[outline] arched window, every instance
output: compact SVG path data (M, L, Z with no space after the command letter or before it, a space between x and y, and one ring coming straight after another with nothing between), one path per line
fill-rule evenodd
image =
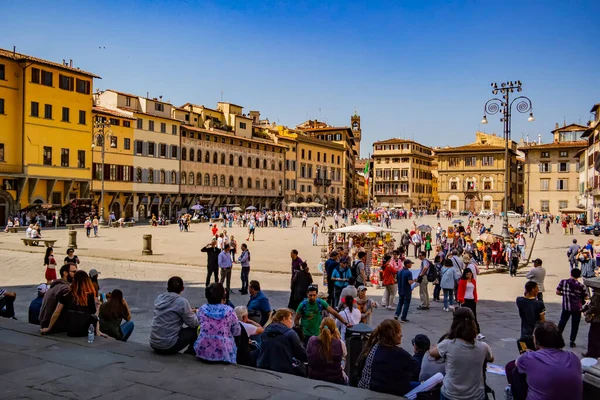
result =
M210 152L208 151L206 151L205 156L205 161L206 163L210 163Z
M181 152L181 159L182 161L186 161L187 159L187 149L184 147L182 147Z
M209 174L205 174L204 179L204 186L210 186L210 178Z
M252 161L251 157L248 157L248 158L247 162L248 160L247 166L248 168L252 168Z
M453 177L449 179L449 190L455 190L453 191L459 190L459 180L457 177Z
M282 171L283 165L283 164L280 160L279 162L279 171Z
M229 179L229 187L233 187L234 185L234 180L233 176L230 176Z
M190 161L194 161L195 159L194 149L192 147L189 152L189 159Z
M142 169L138 167L136 170L136 182L142 182Z
M493 188L493 178L491 177L485 177L482 179L483 185L483 190L492 190Z
M218 181L218 177L215 173L213 176L212 183L213 183L213 187L217 187L219 183Z
M225 187L226 182L225 175L221 175L220 178L220 186Z
M229 165L232 166L234 165L234 156L231 154L230 153L229 160Z
M267 170L265 169L267 169L267 161L265 158L263 161L263 169Z
M283 183L282 180L279 180L278 189L280 192L281 194L281 190L283 186L282 187ZM332 190L333 192L333 187Z
M199 186L203 185L202 184L202 175L201 173L197 173L196 184Z
M271 190L275 190L275 180L272 180L271 183Z
M255 168L258 169L260 168L260 161L257 157L255 161Z
M172 171L171 174L171 183L173 184L177 184L177 175L176 171Z
M238 186L239 188L243 188L243 178L241 177L239 177L238 182Z
M252 187L252 180L253 179L249 178L247 180L247 186L250 190Z
M218 154L215 152L213 155L213 164L217 164L218 162Z
M160 184L165 184L166 180L166 174L164 170L160 170L160 174L159 179Z
M189 174L189 185L194 185L194 174L195 173L191 172Z
M187 173L183 172L181 174L181 183L182 185L186 185L187 183Z
M263 189L268 189L268 186L267 179L264 179L263 182Z
M225 165L226 163L226 157L224 153L222 153L221 156L221 165Z
M202 151L199 149L198 148L197 155L197 162L202 162Z
M260 184L260 180L257 178L255 182L255 188L259 189L261 188Z
M240 156L238 158L238 166L241 167L243 166L243 158L244 157Z
M476 189L476 182L475 178L471 177L465 179L465 190L471 191L475 191Z
M151 167L149 170L148 168L148 183L154 183L154 171Z

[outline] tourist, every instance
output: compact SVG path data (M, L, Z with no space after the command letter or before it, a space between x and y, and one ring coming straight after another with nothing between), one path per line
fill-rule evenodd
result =
M229 240L230 248L230 254L233 262L235 262L236 258L235 258L237 251L237 242L234 237L232 234Z
M426 353L428 353L431 345L430 340L426 335L422 334L418 334L412 339L413 351L414 351L413 358L417 364L417 369L415 373L411 379L416 382L420 381L421 366Z
M107 302L103 303L100 307L99 314L100 326L100 330L109 336L121 341L126 342L131 335L134 329L134 323L131 319L131 312L129 307L123 296L122 290L116 289L109 294ZM123 319L126 321L122 323Z
M521 256L521 260L525 262L526 254L526 241L525 236L523 233L519 233L517 239L517 247L519 252Z
M335 291L334 287L335 287L334 281L332 279L332 275L334 270L338 268L339 264L338 260L340 259L339 253L335 250L331 252L329 259L325 263L325 272L327 276L327 284L328 298L328 302L335 305L334 301L335 297L334 295Z
M458 284L457 298L462 307L469 308L473 313L474 319L477 329L477 339L482 339L486 337L481 332L479 324L477 320L476 307L478 300L476 281L473 277L473 275L470 269L465 268Z
M89 239L91 231L92 227L92 223L90 217L88 216L85 221L84 224L84 228L86 232L86 235Z
M319 335L319 329L323 316L323 311L326 311L337 319L347 327L350 326L347 320L344 320L338 312L334 309L325 301L317 297L318 295L318 290L316 286L309 286L307 293L307 298L302 301L297 308L294 323L295 326L301 326L304 337L304 341L306 344L310 337Z
M329 317L325 317L321 323L319 336L312 336L307 344L308 378L339 384L347 384L348 380L344 372L342 365L346 355L346 348L341 338L340 333L336 327L334 320Z
M585 279L588 278L592 278L596 276L597 268L596 263L595 265L595 260L591 258L589 251L585 250L581 252L581 255L578 259L581 271L581 277Z
M312 239L312 245L314 246L318 246L318 241L319 227L319 223L316 221L315 221L311 229ZM305 223L303 220L303 225L305 225Z
M416 231L412 234L411 239L411 243L413 244L414 248L414 257L418 257L421 251L422 235L418 232Z
M358 359L358 369L362 373L357 387L398 396L403 396L411 390L411 380L418 368L417 363L409 353L400 347L402 340L402 328L398 321L390 319L384 319L370 335Z
M219 283L225 284L227 294L227 298L229 298L231 280L232 266L232 261L229 253L230 249L229 244L226 244L221 252L218 256L218 263L220 271L220 278Z
M506 252L505 260L509 268L509 272L510 276L515 277L517 276L518 264L519 264L520 256L519 251L514 242L515 241L511 241L510 245L506 249L505 254Z
M412 290L412 286L414 282L412 273L410 269L413 263L410 259L404 259L404 268L397 273L398 291L399 299L395 313L394 320L400 318L402 322L409 322L407 316L411 300Z
M248 222L247 227L248 225L248 236L246 240L248 241L250 240L250 236L252 236L252 241L255 241L255 222L254 218L251 218Z
M527 350L535 350L535 347L533 339L533 332L537 323L545 321L545 311L546 311L544 303L538 300L537 296L539 289L537 283L533 281L528 281L525 285L525 291L524 296L516 298L516 302L521 320L521 335L517 343L518 348L521 353Z
M37 288L37 296L31 302L29 306L28 313L28 323L40 326L40 313L43 302L44 295L48 290L50 286L42 282ZM2 307L0 304L0 310Z
M465 269L469 269L472 273L473 275L473 279L477 279L477 277L479 273L479 269L477 263L477 261L473 257L468 254L464 254L463 256L463 260L465 265Z
M300 271L303 261L299 256L298 250L294 249L290 251L291 263L291 272L292 276L291 279L293 282L294 275L299 271Z
M583 304L587 297L585 287L579 282L582 272L580 269L572 268L569 279L561 280L556 290L556 294L563 297L562 302L562 310L558 327L562 336L562 334L570 317L571 319L570 348L576 347L576 339L580 323Z
M253 280L249 282L249 288L250 298L247 304L247 308L249 312L249 318L263 326L264 326L269 317L271 310L271 306L269 300L266 296L261 290L260 282Z
M434 279L433 284L434 288L433 293L433 300L439 302L440 300L440 293L442 292L441 283L442 256L436 255L434 259L433 265L430 267L434 270L429 272L435 272L436 279Z
M211 276L214 275L214 282L218 282L219 260L219 255L221 251L217 246L217 242L214 238L211 242L201 249L201 252L207 253L207 267L206 288L210 285Z
M64 262L63 265L70 264L75 264L79 265L80 263L80 261L77 255L74 254L74 249L72 248L68 248L66 254L68 255L64 258Z
M313 284L313 279L308 266L306 262L302 262L300 266L300 271L293 275L292 282L292 286L290 300L288 304L288 308L295 310L303 299L305 298L309 286Z
M271 324L267 326L261 336L261 344L256 365L260 368L283 373L293 374L306 377L306 369L303 363L307 361L306 351L300 339L297 334L292 328L294 324L293 319L293 311L289 309L278 309L273 316Z
M94 237L98 237L99 223L98 217L95 215L92 221L92 225L94 233Z
M428 274L431 267L430 262L426 258L426 252L420 250L418 257L421 262L420 270L417 281L419 284L419 292L421 303L421 305L416 309L421 310L429 310L429 306L428 281Z
M583 354L584 357L596 358L600 358L600 289L594 287L589 305L584 310L585 322L589 323L590 327L588 335L588 340L587 353Z
M237 306L234 310L237 318L241 324L244 328L248 337L253 337L251 336L259 335L263 333L264 329L260 324L248 318L248 310L246 306Z
M445 311L454 310L453 304L454 302L454 295L453 291L459 280L461 275L457 267L456 268L451 259L445 259L441 270L441 274L440 285L443 291L443 310Z
M398 272L393 266L391 262L391 255L385 255L383 259L381 268L383 279L382 284L384 287L384 291L382 299L382 308L393 309L394 307L394 301L396 294L397 290L396 281L396 276Z
M53 281L57 279L56 268L57 263L53 255L53 247L47 247L45 252L44 261L44 267L46 267L45 274L46 283L49 284Z
M351 277L348 282L348 286L345 287L342 291L340 295L340 299L338 304L336 304L337 309L339 310L343 309L343 306L345 302L345 298L348 296L352 297L354 300L358 296L358 292L356 287L355 284L355 278Z
M217 238L217 248L222 251L223 251L224 245L224 233L220 233Z
M346 336L346 326L352 326L357 324L361 322L361 318L362 316L360 311L356 305L353 296L345 296L343 299L342 307L339 313L347 323L345 324L338 321L336 323L337 328L340 332L342 340L346 341L345 340Z
M544 283L546 272L545 268L542 267L543 262L540 258L536 258L538 259L533 260L533 268L526 274L526 278L537 283L539 291L538 296L537 295L538 300L543 301Z
M197 339L194 345L194 349L197 357L203 361L216 362L222 362L235 364L237 351L234 336L239 336L241 332L241 327L233 309L224 303L227 299L225 289L221 283L212 283L205 291L205 295L208 303L201 306L197 312L197 319L200 326ZM228 254L227 247L224 252Z
M349 285L349 279L352 277L351 272L348 266L349 260L345 257L340 259L338 266L333 270L331 279L334 283L334 305L340 302L341 293L343 289Z
M2 317L15 319L16 320L14 308L14 303L16 299L16 293L12 292L8 292L4 289L0 288L0 316Z
M241 282L242 286L240 290L239 289L240 294L244 295L248 294L248 288L250 268L250 253L246 244L244 242L241 246L242 253L238 260L241 266Z
M583 399L582 365L579 359L574 353L563 350L565 343L557 326L550 322L542 322L534 330L534 339L536 350L523 353L515 362L513 368L509 362L506 369L507 378L511 384L511 390L515 400L525 399L542 400Z
M452 324L447 338L430 350L430 355L435 359L446 358L446 373L444 377L441 391L442 399L466 399L481 400L485 398L485 385L484 377L485 363L494 361L491 349L488 344L476 339L478 330L475 316L469 307L461 307L455 311Z
M366 296L367 288L364 286L359 286L357 290L358 298L357 296L356 303L357 307L361 313L361 322L366 324L371 325L372 313L374 306L374 302Z
M100 273L95 269L90 269L89 273L88 273L93 285L95 289L97 294L100 294L100 285L99 287L98 277Z
M580 246L577 243L577 239L573 239L571 244L568 249L566 254L569 260L570 266L571 269L578 266L577 261L577 256L580 250Z
M40 324L41 328L45 328L49 327L51 320L56 313L57 317L53 324L53 329L47 333L53 333L65 331L68 323L68 317L60 300L69 293L70 285L73 281L73 277L77 271L77 266L73 264L62 265L59 271L61 278L53 281L44 296L39 316Z
M424 354L420 368L420 372L418 382L423 382L435 375L435 374L440 373L444 375L446 374L446 358L437 358L432 357L429 350ZM439 339L438 344L447 338L448 334L445 334Z
M353 275L356 280L356 286L362 286L366 285L368 281L368 277L366 273L366 263L367 253L364 251L359 251L357 254L357 260L354 260L352 266L351 271L356 271Z
M197 337L198 318L187 300L180 294L185 290L183 280L177 276L169 278L167 285L167 293L160 294L157 298L154 304L154 313L151 325L151 329L149 342L154 351L160 354L175 354L184 349L186 354L195 355L194 348L194 343ZM181 327L184 323L187 327Z

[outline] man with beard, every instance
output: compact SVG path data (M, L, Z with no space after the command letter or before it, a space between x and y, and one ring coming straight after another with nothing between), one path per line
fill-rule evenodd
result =
M56 312L60 314L58 320L54 325L52 329L49 333L53 333L65 331L68 322L66 313L63 309L64 305L60 301L60 299L68 294L70 289L70 285L77 270L77 264L65 264L60 269L60 279L53 281L48 290L44 296L39 318L41 328L46 328L49 326L52 315Z

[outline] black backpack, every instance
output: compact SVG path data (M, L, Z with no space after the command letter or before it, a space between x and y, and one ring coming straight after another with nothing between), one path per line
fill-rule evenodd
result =
M429 262L429 267L427 273L427 280L430 282L434 282L437 278L438 275L436 267L433 263Z
M359 273L358 264L363 261L360 260L354 260L350 268L351 273L352 274L350 275L356 279L359 275Z

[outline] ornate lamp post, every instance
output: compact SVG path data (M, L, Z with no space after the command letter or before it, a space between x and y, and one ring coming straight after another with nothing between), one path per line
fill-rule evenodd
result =
M501 112L502 116L501 120L504 124L505 154L504 207L502 233L505 243L510 242L510 233L508 227L508 217L507 213L509 204L508 199L510 191L509 188L510 178L509 149L509 145L511 129L511 113L513 105L516 101L516 110L521 113L525 113L529 112L528 122L532 122L535 120L532 110L532 104L530 99L524 96L519 96L511 100L510 96L516 89L517 93L522 91L522 81L508 81L510 82L501 83L500 88L496 82L491 84L493 94L496 95L501 92L503 98L493 98L487 101L484 106L484 115L481 124L488 124L487 114L492 115Z
M110 140L110 144L111 148L116 148L116 143L112 142L113 135L110 129L110 125L105 117L96 117L94 124L94 140L92 144L92 152L96 144L97 145L101 146L101 187L100 210L99 224L105 224L104 215L104 183L105 151L105 145L106 139Z

